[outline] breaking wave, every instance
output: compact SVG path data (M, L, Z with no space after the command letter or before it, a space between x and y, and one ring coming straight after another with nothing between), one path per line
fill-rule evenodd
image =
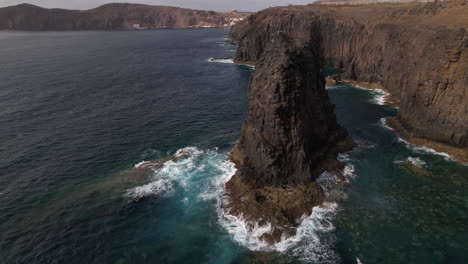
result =
M208 59L209 62L213 62L222 63L234 64L234 60L231 58L212 58Z
M449 154L445 152L439 152L431 148L424 146L419 146L411 143L403 139L396 134L395 134L399 142L400 142L404 143L407 148L419 154L431 154L440 156L444 158L445 160L458 163L463 165L468 166L468 164L458 160ZM386 118L381 118L379 121L379 125L382 127L391 131L394 131L394 129L387 125L386 121L388 117L384 117Z
M228 203L225 193L225 185L232 177L236 171L235 165L229 161L228 153L220 153L216 150L202 150L192 147L187 147L177 151L173 156L180 158L167 161L154 171L150 181L145 184L128 190L126 195L135 201L144 197L155 196L169 197L177 191L187 191L187 193L195 193L194 197L180 199L184 204L191 203L193 198L202 201L214 201L219 225L227 231L235 242L253 251L274 251L293 256L306 261L320 261L320 263L333 263L340 258L333 249L334 235L329 233L334 230L333 220L339 208L339 204L331 199L323 204L313 208L311 215L304 215L301 223L297 228L295 236L284 238L279 242L272 245L268 244L261 239L262 235L272 232L273 227L269 224L262 225L246 221L243 217L226 214L222 206ZM328 194L335 191L334 187L341 183L335 175L325 172L316 180ZM349 164L350 158L348 154L339 154L339 160L346 163L343 173L347 178L354 178L354 166ZM151 162L143 161L135 165L135 168L140 168Z
M388 117L383 117L385 118L380 118L379 123L380 126L391 131L394 131L393 127L392 129L389 125L388 126L386 122L387 122Z
M251 69L255 70L255 66L253 65L247 64L235 63L233 58L211 58L207 60L210 62L222 63L229 64L235 64L245 66Z
M190 175L195 173L203 167L197 167L195 163L196 159L204 152L194 147L188 147L178 150L173 156L181 160L170 160L166 162L159 169L153 169L153 174L149 183L141 186L135 187L127 191L127 196L128 196L136 200L146 197L159 195L160 196L169 196L174 190L175 186L179 186L183 188L187 188L187 181ZM141 168L152 163L147 161L142 161L135 165L134 168Z
M417 157L408 157L408 159L407 159L410 163L414 165L422 168L426 167L427 164L424 161Z
M328 201L321 205L313 208L311 214L303 216L294 236L290 237L283 237L280 242L273 244L269 244L261 239L262 235L273 232L273 227L268 223L261 225L255 222L248 221L242 216L237 216L226 214L222 206L228 203L227 197L223 196L225 183L234 175L235 171L234 165L231 164L225 174L218 178L214 179L217 192L217 210L220 224L232 237L239 244L253 251L275 251L293 256L308 262L315 262L320 260L321 263L335 263L339 258L338 254L333 250L334 239L334 235L329 233L335 229L332 222L339 208L338 203L332 201ZM340 182L335 175L325 172L317 179L317 183L324 189L327 194L337 190L334 189ZM354 166L348 163L342 173L347 177L354 177ZM340 154L340 160L349 162L350 158L347 154Z
M353 85L353 87L364 90L369 91L373 97L370 101L371 103L379 105L385 105L385 104L387 101L388 97L390 94L383 90L379 89L371 89L367 88L357 85Z
M449 154L444 152L439 152L431 148L430 148L423 146L418 146L407 141L397 136L398 140L399 141L404 143L407 148L417 153L422 154L432 154L440 156L444 158L445 160L450 161L459 162Z
M405 160L400 160L393 162L398 164L400 163L407 162L417 167L424 168L426 168L427 164L427 163L420 158L418 157L409 157Z

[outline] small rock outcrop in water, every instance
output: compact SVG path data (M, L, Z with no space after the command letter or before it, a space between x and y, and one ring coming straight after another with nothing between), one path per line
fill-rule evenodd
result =
M388 124L392 127L404 138L416 144L425 145L440 151L447 152L468 163L468 78L466 74L468 70L468 22L467 18L468 8L466 1L454 1L452 2L391 4L382 4L355 6L328 6L318 5L281 7L268 9L255 14L233 28L232 35L240 42L236 61L255 63L269 44L273 34L279 31L283 32L296 41L309 42L318 50L322 65L344 69L343 78L356 81L377 84L389 91L396 100L400 102L398 116L388 120Z
M256 71L253 75L249 91L249 100L248 115L243 127L240 141L230 155L238 170L226 186L229 201L225 209L228 214L242 216L248 221L256 222L262 225L271 224L272 232L264 235L263 239L270 243L279 241L282 236L289 236L294 234L302 216L310 214L313 207L324 202L323 190L313 181L324 171L342 171L343 165L335 159L338 153L352 148L353 144L345 129L337 124L333 106L325 89L325 80L320 71L320 65L316 59L317 54L311 49L298 48L293 40L278 32L271 40L265 51L256 64Z

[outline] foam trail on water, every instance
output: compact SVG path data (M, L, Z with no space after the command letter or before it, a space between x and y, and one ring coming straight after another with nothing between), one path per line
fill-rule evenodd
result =
M134 168L138 168L143 167L148 164L150 163L147 161L142 161L134 165Z
M248 67L252 69L255 69L255 66L248 64L235 63L233 59L234 58L211 58L207 60L210 62L222 63L229 64L233 64L242 65Z
M231 58L211 58L207 60L210 62L225 63L230 64L234 64L234 60Z
M135 187L127 191L127 195L133 199L137 200L145 197L158 195L167 196L171 194L176 186L179 186L185 188L190 175L194 173L199 167L197 169L195 162L198 157L204 152L194 147L189 147L178 150L173 156L181 160L170 160L164 163L160 169L155 170L150 182L144 185ZM150 162L142 161L134 166L134 168L140 168L151 163Z
M225 185L236 172L235 165L229 161L227 153L220 153L215 150L208 150L204 151L192 147L188 147L177 151L174 155L175 159L167 161L155 170L149 183L128 190L126 196L134 200L152 196L167 197L179 191L186 193L179 200L186 206L197 201L215 201L218 218L218 222L231 236L233 240L251 250L256 251L274 251L293 256L308 262L335 263L339 258L333 249L334 239L334 234L330 232L334 231L333 220L339 207L336 202L329 201L319 206L314 207L310 215L305 215L301 218L302 222L297 228L295 236L285 237L279 242L274 244L269 244L262 239L262 235L269 233L274 229L269 222L261 225L257 223L248 221L241 216L228 215L223 207L228 203L225 193ZM338 181L337 177L331 174L323 173L317 181L326 192L331 191ZM346 177L353 177L354 168L351 164L347 164L344 170ZM339 159L343 161L351 160L348 154L340 154ZM135 167L145 166L149 162L139 162ZM192 195L195 190L195 196Z
M219 219L219 223L232 237L236 242L253 251L274 251L291 255L308 262L315 262L319 260L323 263L335 263L340 257L333 251L332 246L334 242L334 235L329 233L335 229L332 222L339 207L336 202L326 202L319 206L314 207L311 214L303 216L294 236L290 237L283 237L280 242L273 244L269 244L262 240L262 236L272 232L273 228L269 222L261 225L255 222L247 221L242 215L238 216L227 214L223 207L229 202L228 197L224 196L225 190L225 185L231 178L236 173L235 165L228 161L223 165L225 168L224 173L215 178L212 186L216 186L217 211ZM317 181L322 187L327 192L333 189L339 181L335 175L326 172L321 175ZM345 177L354 177L354 166L348 163L344 170ZM349 155L344 154L340 154L340 160L350 161ZM204 193L201 197L208 198L214 197Z
M383 117L385 118L380 118L379 123L380 126L391 131L394 131L394 129L387 125L387 121L388 117Z
M383 90L379 89L371 89L367 88L357 85L353 85L353 87L357 87L356 88L368 91L373 95L373 97L370 101L371 103L379 105L385 105L386 102L390 94Z
M434 154L443 157L445 160L450 161L459 162L457 163L465 164L461 162L452 157L450 154L443 152L439 152L431 148L430 148L423 146L418 146L411 143L397 136L398 140L398 141L403 142L408 149L412 150L417 153L424 154Z
M424 168L427 165L424 161L417 157L408 157L408 159L407 160L412 164L418 167Z
M405 162L407 162L417 167L424 168L427 166L427 163L420 158L418 157L409 157L405 160L398 160L393 163L395 163L399 164Z
M454 157L447 153L443 152L439 152L431 148L424 146L418 146L407 141L395 134L397 137L398 141L404 143L407 148L417 153L424 154L432 154L437 155L442 157L446 160L449 161L456 162L463 165L468 166L468 164L460 161L454 158ZM386 121L387 121L388 117L384 117L386 118L381 118L379 121L379 125L382 127L391 131L394 131L394 129L387 125Z

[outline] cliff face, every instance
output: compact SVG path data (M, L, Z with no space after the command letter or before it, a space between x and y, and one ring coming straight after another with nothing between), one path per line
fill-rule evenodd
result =
M252 182L256 186L280 186L287 185L292 186L312 181L322 171L314 172L330 150L335 148L337 141L342 140L348 135L345 130L337 124L333 106L324 87L325 84L317 58L317 53L312 49L297 49L296 44L287 36L280 33L270 40L266 51L257 63L257 68L252 79L249 92L249 104L247 118L243 126L240 142L233 152L233 159L244 172L245 180Z
M82 11L75 10L53 9L47 9L27 4L23 4L15 6L0 8L0 29L23 30L67 30L90 29L132 29L136 23L142 28L182 28L200 26L205 26L214 27L221 26L231 18L236 17L244 17L248 14L243 13L233 14L227 14L210 11L203 11L164 6L156 6L133 4L108 4L94 9Z
M468 45L468 5L464 2L448 2L424 4L415 3L394 5L384 4L352 7L348 6L312 6L273 8L258 13L233 28L232 35L239 40L240 45L236 60L255 63L260 58L274 33L282 32L302 45L304 49L318 49L321 65L345 68L344 78L357 81L377 83L392 93L399 102L400 110L398 116L389 122L403 137L444 151L448 151L462 159L468 159L468 53L467 49ZM303 43L313 43L307 46Z

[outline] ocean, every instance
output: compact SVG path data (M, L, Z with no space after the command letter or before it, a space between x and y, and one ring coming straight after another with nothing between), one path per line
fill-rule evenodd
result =
M397 110L383 104L385 94L345 84L327 87L339 120L360 145L353 151L339 156L346 164L347 183L327 189L328 196L335 198L324 206L315 208L299 228L296 236L275 245L266 245L257 238L268 228L260 227L249 233L241 220L223 215L220 204L223 185L235 172L235 166L229 162L228 154L238 139L247 108L248 83L254 68L232 64L230 60L210 61L211 57L234 57L236 46L225 44L230 32L222 29L182 30L43 32L0 32L0 263L320 263L467 263L468 254L468 167L443 154L405 143L385 126L385 118L396 115ZM166 161L148 177L137 177L132 173L147 162L164 158L182 152L187 158ZM325 188L330 185L325 175L319 179Z

